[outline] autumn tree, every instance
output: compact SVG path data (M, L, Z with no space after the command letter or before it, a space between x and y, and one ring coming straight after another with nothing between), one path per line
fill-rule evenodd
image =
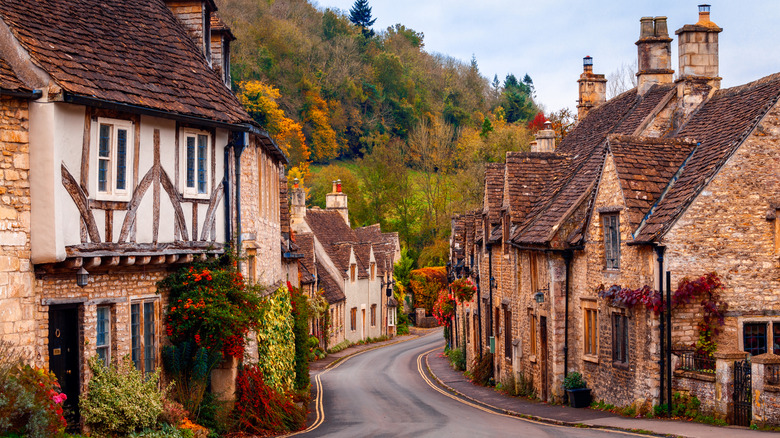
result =
M374 31L369 28L376 22L376 18L372 18L372 9L369 5L367 0L356 0L351 9L349 18L351 22L362 29L364 36L369 37L374 36Z
M330 115L327 102L321 97L319 88L305 79L301 82L301 93L304 101L301 113L304 124L304 132L309 139L313 160L317 162L325 162L338 156L340 147L336 133L330 124Z

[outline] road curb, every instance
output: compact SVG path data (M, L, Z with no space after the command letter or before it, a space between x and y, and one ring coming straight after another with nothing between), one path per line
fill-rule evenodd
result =
M650 434L644 431L640 432L636 429L591 425L580 423L576 423L555 419L526 414L494 406L465 394L448 385L439 378L431 369L428 358L431 353L425 354L425 363L427 372L442 388L467 400L478 405L494 410L503 414L537 422L561 426L580 428L596 429L617 431L644 435L647 436L653 436L669 438L687 438L679 435L652 433Z

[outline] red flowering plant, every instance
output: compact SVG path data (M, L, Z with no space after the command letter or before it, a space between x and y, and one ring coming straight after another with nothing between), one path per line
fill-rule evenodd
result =
M440 291L440 292L433 306L433 315L441 326L445 324L455 315L455 300L453 296L444 289Z
M240 367L236 381L236 400L232 416L235 421L235 428L246 433L266 436L300 429L305 425L306 415L306 408L298 406L292 397L283 393L266 383L262 372L257 365Z
M66 421L64 417L63 405L68 397L63 393L53 373L44 369L23 364L19 361L17 357L0 358L0 432L10 433L13 437L17 434L34 438L41 437L57 437L62 436L66 426ZM0 352L4 347L0 345Z
M471 301L477 289L475 285L467 278L460 278L451 283L450 287L453 295L460 303Z
M159 286L170 290L170 299L165 320L167 334L173 344L189 341L212 352L221 352L226 356L242 358L244 351L244 339L247 332L258 323L260 315L260 294L252 288L247 287L241 273L237 270L234 258L229 254L219 259L196 263L179 270L160 282Z

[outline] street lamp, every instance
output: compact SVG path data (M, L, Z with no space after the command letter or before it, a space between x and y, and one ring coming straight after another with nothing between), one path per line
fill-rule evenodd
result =
M87 286L89 278L89 274L86 270L85 268L81 267L79 271L77 272L76 277L76 281L78 286L83 288L83 287Z
M534 294L535 301L540 304L544 303L544 293L540 291L539 291Z

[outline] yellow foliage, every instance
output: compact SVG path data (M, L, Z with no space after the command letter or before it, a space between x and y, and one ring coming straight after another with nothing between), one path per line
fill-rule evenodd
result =
M277 102L281 97L279 90L272 86L259 81L244 81L239 83L239 100L247 111L274 139L277 144L289 158L292 165L302 168L305 174L308 174L308 164L310 160L311 153L307 145L301 124L287 117Z
M329 108L327 102L321 97L319 89L306 81L303 82L302 89L304 103L302 115L304 122L310 130L309 135L311 142L311 147L314 160L320 162L334 158L338 155L339 149L339 145L336 134L331 125Z

